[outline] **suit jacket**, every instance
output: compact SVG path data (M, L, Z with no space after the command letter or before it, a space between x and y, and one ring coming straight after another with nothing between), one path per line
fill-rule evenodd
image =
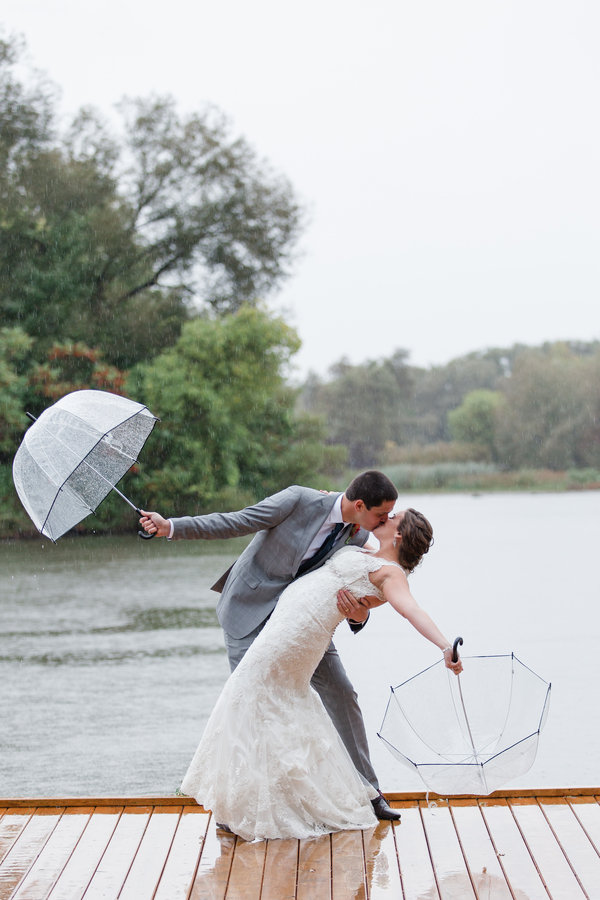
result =
M217 607L217 615L220 623L227 633L238 639L247 635L269 617L283 589L294 580L302 559L315 535L330 513L339 494L326 494L310 488L294 485L243 510L229 513L216 513L195 517L173 518L173 539L223 539L255 533L255 537L245 549L227 575ZM370 533L363 529L352 535L352 525L341 531L327 556L316 565L322 565L329 556L346 543L363 547Z

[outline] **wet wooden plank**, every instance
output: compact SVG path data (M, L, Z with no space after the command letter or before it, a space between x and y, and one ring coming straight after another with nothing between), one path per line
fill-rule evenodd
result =
M93 812L93 808L70 808L63 813L36 860L14 894L14 900L39 900L48 896L71 855L80 838L89 822Z
M569 803L578 820L598 853L600 853L600 804L593 798L569 798Z
M332 900L346 900L351 897L355 900L363 900L367 895L362 836L362 831L347 831L331 834L332 860Z
M455 827L477 897L493 898L493 900L513 900L511 893L479 807L471 802L463 801L450 801L450 809Z
M394 834L401 878L404 900L417 900L426 896L428 900L439 900L439 894L437 890L435 876L423 825L420 811L417 804L407 802L401 805L402 815L402 821L400 826L394 826Z
M504 873L515 897L519 897L518 890L529 900L548 900L548 895L540 874L528 850L506 800L489 804L487 800L482 800L479 804Z
M197 871L190 894L189 900L224 900L226 893L237 840L234 836L216 830L214 819L211 817Z
M507 801L518 825L523 838L541 874L550 896L558 900L562 897L576 900L585 896L578 882L566 860L539 806L527 800L521 801L513 799Z
M23 880L34 863L60 820L63 810L53 808L49 810L36 810L7 854L0 868L0 900L9 900L17 887Z
M123 808L102 807L94 809L92 816L74 850L49 895L50 900L80 900L89 884L110 841L117 825Z
M85 900L104 900L117 897L131 867L151 815L152 809L148 807L135 807L127 810L121 816L85 894Z
M445 803L432 808L421 802L419 804L429 848L436 874L437 886L441 900L475 900L475 896L465 861L449 809ZM430 895L435 898L435 892Z
M12 809L8 808L5 815L0 822L0 867L4 859L21 833L28 823L32 815L35 811L35 807L29 809L23 808Z
M327 834L311 840L304 840L299 842L298 855L298 869L296 895L298 900L313 900L317 897L326 900L331 900L331 867L332 859L331 836Z
M119 900L139 900L146 897L151 898L155 891L165 866L181 813L180 809L169 807L155 807L152 813L119 896Z
M402 825L381 821L377 827L364 833L363 837L368 895L371 900L402 900L403 895L399 864L394 834L397 833L400 842L402 834Z
M210 814L200 811L198 807L185 806L182 811L182 815L178 825L168 859L153 900L186 900L198 866L206 835Z
M261 896L261 900L295 900L297 893L297 886L299 855L299 841L294 839L268 841L265 863L263 885ZM325 895L328 900L329 894Z
M588 896L600 898L600 858L570 806L564 798L553 802L540 801L540 806L562 849L578 881Z
M262 841L254 843L238 840L236 844L234 857L232 863L226 897L230 900L260 900L267 847L267 841Z

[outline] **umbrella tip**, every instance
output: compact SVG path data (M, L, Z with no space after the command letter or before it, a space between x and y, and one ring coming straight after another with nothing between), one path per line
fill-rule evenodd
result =
M36 418L34 415L27 411L26 414L27 417L34 422L38 420Z

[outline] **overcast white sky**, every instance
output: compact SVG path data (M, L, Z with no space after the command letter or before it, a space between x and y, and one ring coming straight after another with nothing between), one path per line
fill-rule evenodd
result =
M293 5L282 0L42 0L3 0L0 16L4 34L18 32L25 36L32 60L61 88L63 112L91 103L107 113L123 95L173 94L183 112L213 102L231 116L235 129L291 181L311 213L293 276L269 305L285 311L303 341L295 374L322 373L344 354L356 363L406 349L417 366L441 363L476 349L565 338L599 339L600 83L600 4L595 0L308 0Z

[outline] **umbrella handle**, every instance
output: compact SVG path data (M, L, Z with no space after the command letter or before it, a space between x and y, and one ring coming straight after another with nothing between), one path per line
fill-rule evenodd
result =
M145 540L153 539L156 535L156 533L149 533L142 529L138 529L138 536ZM142 514L140 510L136 508L136 513L141 516Z
M457 662L458 658L457 645L463 645L463 641L462 637L457 637L454 642L452 649L452 662Z

